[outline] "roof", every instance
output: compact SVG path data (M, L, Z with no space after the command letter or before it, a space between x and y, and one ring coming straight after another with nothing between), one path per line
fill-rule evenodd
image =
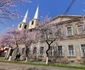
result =
M84 20L85 18L85 16L79 15L59 15L61 16L57 16L53 18L52 18L49 24L55 24L53 25L57 24L60 25L61 24L70 23L74 22L79 21L79 22Z
M73 18L71 19L76 18L82 18L83 17L84 19L85 16L79 15L61 15L57 16L51 19L51 21L52 21L59 18Z

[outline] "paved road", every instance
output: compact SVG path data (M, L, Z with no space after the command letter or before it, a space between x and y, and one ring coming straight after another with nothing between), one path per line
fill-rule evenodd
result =
M16 64L6 63L0 62L0 70L76 70L74 69L62 68L51 67L41 66L36 66L28 65L20 64ZM33 68L36 67L38 69L30 69L28 68Z

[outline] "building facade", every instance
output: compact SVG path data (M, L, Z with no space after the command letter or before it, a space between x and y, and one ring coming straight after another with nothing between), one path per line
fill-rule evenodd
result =
M57 44L56 40L54 43L53 43L51 48L49 52L50 57L49 58L50 61L53 61L54 55L54 51L53 47L56 47L57 49L57 53L58 57L56 58L56 62L60 62L64 63L62 62L71 63L84 63L85 61L85 30L84 32L85 26L85 19L84 21L85 17L83 16L58 16L54 18L53 18L49 24L54 24L52 23L57 24L59 24L62 28L61 30L64 36L64 39L59 41L58 43L58 47ZM45 61L46 57L46 51L48 47L46 43L42 42L37 42L39 43L35 43L31 44L31 45L28 49L29 53L28 54L30 60L30 58L33 59L30 57L37 58L39 60ZM26 20L25 20L18 25L18 29L20 30L27 29L32 29L36 27L38 27L36 26L41 24L41 23L38 19L38 12L39 8L38 6L34 17L30 22L28 25L26 22ZM19 45L22 51L20 52L23 53L24 49L24 45ZM27 16L28 12L27 11L24 20Z

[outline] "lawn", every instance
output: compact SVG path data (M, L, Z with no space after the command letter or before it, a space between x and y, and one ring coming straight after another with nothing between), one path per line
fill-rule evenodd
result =
M37 63L31 62L23 62L15 61L17 62L9 61L0 61L1 62L8 63L21 64L31 65L38 66L46 66L55 67L64 68L77 69L81 70L85 70L85 69L84 65L83 67L79 66L70 66L62 64L48 64L48 65L41 63L39 63L35 62Z

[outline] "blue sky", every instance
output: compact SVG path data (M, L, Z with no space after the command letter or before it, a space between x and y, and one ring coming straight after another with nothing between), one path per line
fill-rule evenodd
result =
M59 15L63 15L63 14L69 5L72 0L32 0L32 3L24 3L23 5L19 5L15 8L21 12L19 14L23 16L24 16L27 9L29 10L28 17L28 24L29 22L34 16L37 5L39 5L39 20L41 20L41 16L45 17L47 15L51 18L55 17ZM76 0L75 2L67 14L68 15L85 15L85 12L81 10L85 10L85 4L82 2L85 2L85 0ZM17 26L23 19L24 18L19 18L12 21L6 20L2 21L8 26L6 26L2 24L0 24L0 33L8 28L10 28L13 24L16 28ZM12 8L12 9L16 10L13 8Z

